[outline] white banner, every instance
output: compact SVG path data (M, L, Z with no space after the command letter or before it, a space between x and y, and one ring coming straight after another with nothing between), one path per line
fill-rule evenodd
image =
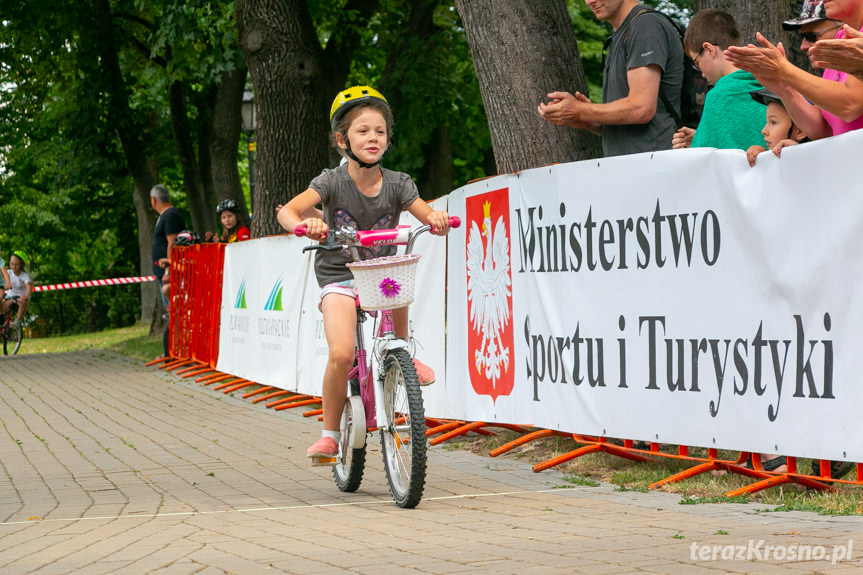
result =
M219 350L217 369L263 384L290 390L297 390L296 372L301 307L310 263L308 255L300 251L308 241L286 236L280 236L232 244L226 247L223 280Z
M863 388L859 380L863 363L863 311L860 298L863 197L857 187L863 176L857 157L863 146L863 133L853 133L783 150L781 160L764 153L750 169L743 152L694 149L556 165L478 182L450 194L449 212L463 217L464 226L450 234L448 260L448 379L446 413L449 418L525 424L583 434L863 462L863 435L858 434Z
M313 269L314 252L302 254L302 248L311 244L311 240L289 236L280 236L227 245L224 265L218 370L274 387L316 396L321 396L323 376L328 354L321 313L317 308L320 292ZM426 414L431 417L443 417L445 401L445 338L446 240L425 233L416 242L414 252L422 255L417 268L416 285L416 302L409 308L417 357L435 370L437 382L423 389ZM370 349L375 319L369 317L364 327L366 346ZM416 227L420 225L409 213L401 215L401 223ZM436 209L446 209L446 198L430 203Z

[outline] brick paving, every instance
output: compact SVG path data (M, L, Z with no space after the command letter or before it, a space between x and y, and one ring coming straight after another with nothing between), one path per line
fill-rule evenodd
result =
M426 495L417 510L401 510L391 502L377 445L371 444L363 484L356 494L343 494L335 488L328 468L310 468L303 451L319 434L319 424L292 410L276 412L115 355L99 352L0 357L0 574L46 574L303 574L573 574L661 573L666 574L777 573L857 574L863 572L863 522L860 517L822 517L806 513L763 513L764 504L726 505L679 505L680 496L664 493L619 492L612 486L571 486L554 470L536 474L518 461L482 457L441 446L431 448ZM821 545L831 554L835 545L846 547L853 540L851 561L758 559L767 546ZM726 548L717 548L717 560L692 558L692 545L745 546L743 557L721 560Z

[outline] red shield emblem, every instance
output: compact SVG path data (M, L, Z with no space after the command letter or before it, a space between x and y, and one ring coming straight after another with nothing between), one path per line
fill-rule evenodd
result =
M466 216L468 228L466 232L466 254L468 310L468 359L471 384L477 394L491 396L494 402L498 396L511 394L514 383L514 368L513 364L514 344L512 313L512 286L510 264L510 228L508 187L483 194L466 198Z

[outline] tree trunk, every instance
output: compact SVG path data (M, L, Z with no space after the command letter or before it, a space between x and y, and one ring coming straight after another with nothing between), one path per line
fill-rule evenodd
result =
M243 93L248 70L244 67L222 75L222 80L217 89L214 106L212 137L210 147L212 162L211 168L212 182L217 200L232 199L241 209L243 222L247 225L250 223L246 203L237 168L238 160L238 145L241 129L241 109Z
M121 72L115 44L113 21L108 0L94 0L92 6L95 26L80 31L83 38L94 42L99 49L101 67L108 91L107 120L116 129L130 173L133 179L135 192L134 199L137 218L141 276L152 275L152 266L150 249L157 216L150 207L149 194L155 179L148 165L144 147L139 136L143 132L135 122L129 103L128 94ZM161 326L161 299L156 282L141 283L141 320L151 324L151 334Z
M800 38L796 33L784 31L781 26L782 21L797 17L799 13L800 4L799 0L695 0L693 9L696 11L707 8L723 9L733 15L740 30L743 44L757 44L755 38L758 31L774 44L781 41L791 62L805 70L811 71L810 63L806 54L799 50Z
M587 84L582 70L578 48L564 0L456 0L456 6L461 16L472 55L488 120L497 165L500 172L511 172L558 162L565 162L599 157L601 153L600 138L585 131L547 124L537 112L537 107L550 91L587 92Z
M198 111L196 126L198 135L196 144L198 153L198 164L205 205L216 226L220 225L215 214L215 208L218 202L213 181L212 139L214 135L214 109L219 88L219 84L213 83L201 92L195 104ZM233 169L238 172L236 162ZM213 231L219 231L215 227Z
M414 0L407 20L389 49L385 68L381 78L380 89L389 102L396 120L396 138L399 137L398 127L399 119L409 115L424 114L430 124L427 141L423 142L422 153L425 163L420 171L411 175L416 180L421 198L428 200L443 196L453 190L453 157L449 126L443 121L445 114L437 113L439 109L453 104L449 101L439 101L435 94L424 94L418 98L414 93L408 75L418 67L431 75L435 73L439 56L427 47L433 44L433 35L439 31L434 19L435 10L442 4L442 0ZM406 65L409 58L410 66Z
M423 184L420 188L421 197L426 200L431 200L444 196L452 191L454 174L453 165L453 150L447 125L441 124L434 129L431 139L424 149L425 163L418 179Z
M170 88L170 109L173 134L179 160L183 175L183 183L192 220L192 229L202 235L204 231L217 231L214 212L215 206L207 205L203 183L194 144L192 138L187 106L186 86L183 82L175 81Z
M332 96L325 91L320 70L320 45L309 14L306 0L237 0L236 8L240 45L254 85L257 129L255 209L251 231L254 237L278 234L281 230L274 215L274 208L307 188L312 178L328 165L328 112Z

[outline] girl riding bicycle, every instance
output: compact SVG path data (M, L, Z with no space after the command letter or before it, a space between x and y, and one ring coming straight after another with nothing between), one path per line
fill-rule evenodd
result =
M444 211L435 211L419 197L415 184L407 174L387 170L379 166L391 141L393 120L390 108L383 95L368 86L355 86L339 93L334 100L330 113L332 145L349 161L335 169L326 169L310 183L309 188L295 197L278 212L278 222L291 233L301 223L306 229L306 236L325 240L330 227L350 226L358 230L394 228L398 224L400 213L405 209L421 222L429 223L435 235L446 235L449 229L448 214ZM324 328L329 354L323 382L322 402L324 425L322 437L306 451L309 458L336 457L339 451L340 420L347 393L347 380L354 361L357 296L352 273L346 266L348 259L340 252L317 251L314 269L321 291L319 307L323 314ZM408 314L407 307L393 310L393 320L397 337L408 339ZM422 384L434 382L434 374L430 368L414 360ZM394 246L382 246L366 257L381 257L394 253ZM322 218L304 216L313 212L319 202L323 207Z
M20 326L28 307L29 301L33 291L33 287L30 276L24 269L29 259L26 253L20 250L16 250L10 257L8 275L10 282L2 303L2 311L3 315L7 314L15 301L18 305L17 316L13 323L16 327Z

